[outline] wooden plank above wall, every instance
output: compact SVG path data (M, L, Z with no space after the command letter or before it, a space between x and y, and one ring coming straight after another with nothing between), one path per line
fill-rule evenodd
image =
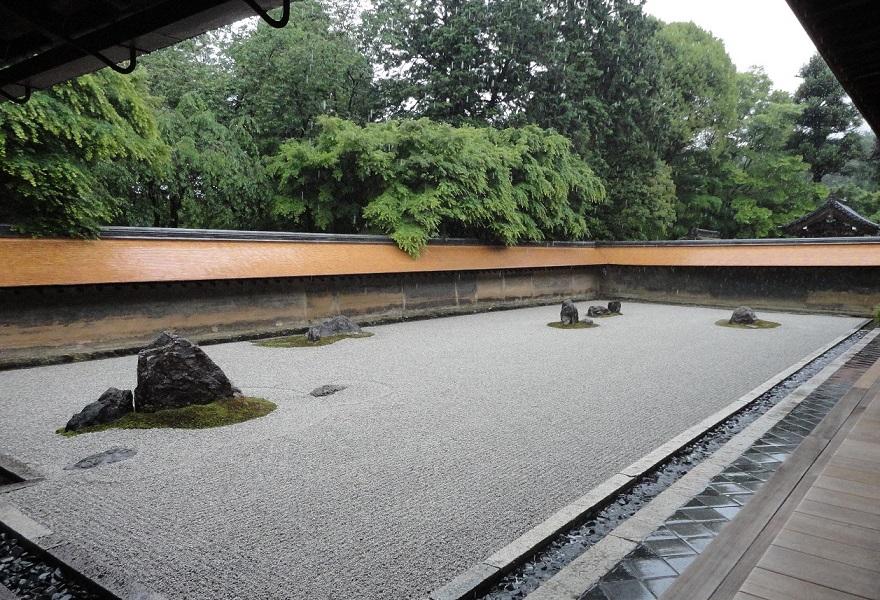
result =
M124 239L78 240L37 239L8 237L0 239L0 287L187 281L424 272L605 265L655 266L880 267L880 244L866 241L849 243L801 242L721 242L709 244L667 243L629 245L625 244L522 246L510 247L458 244L430 244L418 259L413 259L389 243L320 243L305 241L214 240L210 239Z

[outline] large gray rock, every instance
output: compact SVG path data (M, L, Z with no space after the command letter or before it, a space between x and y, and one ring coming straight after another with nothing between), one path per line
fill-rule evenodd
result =
M310 328L307 333L307 340L314 342L326 337L344 334L355 334L361 332L361 328L349 318L340 314L318 325Z
M142 350L138 353L137 378L137 386L135 390L136 407L138 411L147 412L196 404L207 404L214 401L231 398L240 394L225 374L207 355L202 349L183 338L173 336L167 344Z
M607 308L603 306L590 306L586 315L593 318L611 315L611 311Z
M755 311L749 307L745 306L740 306L734 310L729 320L729 324L753 324L757 321L757 317Z
M573 301L569 299L563 301L560 314L560 319L562 324L567 325L575 324L579 322L579 315L578 310Z
M133 398L131 390L122 390L112 387L107 390L95 401L86 406L69 420L65 427L65 432L77 431L84 428L114 421L133 411Z
M608 309L610 313L615 314L620 314L622 306L621 307L621 302L617 301L612 301L608 303Z

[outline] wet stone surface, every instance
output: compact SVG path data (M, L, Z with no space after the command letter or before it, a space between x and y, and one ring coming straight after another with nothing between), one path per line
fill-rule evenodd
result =
M136 455L137 451L133 449L118 447L113 447L103 452L91 455L73 464L66 466L64 470L71 470L88 469L129 459Z
M747 501L769 478L781 463L813 429L849 387L843 379L855 370L867 368L880 354L880 337L870 344L816 390L720 475L713 479L711 485L689 504L675 513L665 525L629 555L581 598L588 600L617 600L652 599L659 596L735 515ZM635 484L581 525L559 535L546 549L506 576L482 598L489 600L514 600L524 598L603 538L622 522L632 516L663 491L861 339L867 333L861 330L763 394L747 407L706 433L655 470L639 478Z
M852 370L868 368L880 355L880 341L875 340L811 394L721 473L712 479L708 486L669 518L666 522L582 596L582 600L620 600L636 598L655 599L661 595L700 553L704 551L723 528L741 510L787 458L824 418L851 385Z
M107 597L90 590L76 581L58 567L48 562L42 557L26 549L17 537L5 531L0 530L0 582L21 600L95 600Z
M314 397L325 397L336 393L345 390L347 386L340 385L328 384L316 388L310 392L310 395Z

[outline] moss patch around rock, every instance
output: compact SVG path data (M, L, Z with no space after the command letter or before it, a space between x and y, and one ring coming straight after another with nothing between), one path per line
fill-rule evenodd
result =
M329 345L342 340L351 338L355 339L360 338L367 338L375 335L370 332L362 332L355 334L343 334L325 337L315 342L309 341L305 335L297 335L285 337L267 339L253 342L257 346L272 348L316 347Z
M277 408L277 404L261 398L242 397L218 401L202 405L191 405L176 409L166 409L150 413L144 412L130 413L113 422L86 428L72 432L66 432L63 427L55 432L65 436L70 436L112 429L142 429L165 428L192 429L212 428L239 423L267 415Z
M555 322L551 322L547 324L550 327L558 329L586 329L599 327L599 325L592 323L588 323L584 321L580 321L574 324L563 324L557 321Z
M716 325L724 327L739 329L772 329L780 326L782 324L775 322L757 319L754 324L731 324L728 319L724 319L716 321Z

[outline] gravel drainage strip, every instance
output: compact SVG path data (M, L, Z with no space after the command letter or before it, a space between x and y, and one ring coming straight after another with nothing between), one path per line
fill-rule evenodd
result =
M486 600L518 600L533 592L597 543L748 426L862 340L869 332L863 328L828 347L736 412L683 447L657 466L621 485L622 474L612 478L620 491L595 505L595 510L579 518L575 526L565 528L548 543L536 544L526 560L510 560L506 569L489 558L430 595L433 600L452 600L460 598L482 598ZM846 386L831 375L810 397L812 401L793 411L766 436L727 472L719 476L687 511L673 516L683 520L672 523L683 533L681 537L668 527L657 535L674 535L692 554L670 555L659 562L648 562L662 558L646 546L640 546L614 570L592 590L590 598L611 600L653 598L678 575L675 566L683 569L688 556L696 556L699 546L705 547L723 523L732 518L742 505L735 499L750 497L784 459L824 416L844 392ZM844 368L865 370L867 361L863 352L848 360ZM880 337L869 346L875 351L880 351ZM709 506L714 495L719 495L718 506Z

